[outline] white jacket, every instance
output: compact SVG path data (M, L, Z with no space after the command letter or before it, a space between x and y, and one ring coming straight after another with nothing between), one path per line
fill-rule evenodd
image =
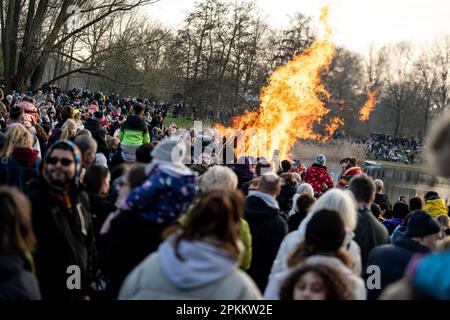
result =
M338 271L345 277L348 288L353 294L355 300L366 300L367 296L367 292L364 281L345 265L342 261L335 257L321 256L312 256L306 259L304 263L309 265L313 264L314 265L318 264L325 265ZM287 269L287 270L277 274L270 278L263 297L268 300L279 300L280 289L285 279L289 276L293 269Z
M269 279L275 275L288 269L287 262L287 258L290 253L305 239L306 229L307 224L311 219L313 215L309 213L306 218L302 221L297 231L292 232L285 236L280 246L276 257L274 261ZM354 270L355 274L360 275L362 270L361 263L361 253L359 245L353 240L354 236L354 232L347 230L345 239L343 245L344 249L345 247L353 257L355 261L355 266Z

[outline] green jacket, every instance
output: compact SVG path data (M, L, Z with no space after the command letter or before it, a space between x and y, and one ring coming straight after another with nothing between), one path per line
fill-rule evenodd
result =
M147 126L146 126L144 121L138 117L134 116L130 116L124 124L121 129L119 134L119 138L121 142L121 144L129 146L134 146L138 147L144 144L150 143L150 137Z

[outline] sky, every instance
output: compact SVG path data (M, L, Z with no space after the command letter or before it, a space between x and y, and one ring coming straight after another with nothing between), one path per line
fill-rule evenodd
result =
M370 46L380 47L388 43L403 41L410 41L419 46L429 43L437 36L444 34L450 34L450 0L444 0L298 0L256 0L256 4L261 10L262 15L266 17L268 22L274 27L281 28L289 24L289 16L297 11L318 18L321 8L327 4L331 4L330 15L330 23L334 31L334 39L335 43L364 54L368 53ZM196 0L161 0L157 3L144 8L146 14L154 20L158 20L167 25L175 27L181 24L188 11L194 4Z

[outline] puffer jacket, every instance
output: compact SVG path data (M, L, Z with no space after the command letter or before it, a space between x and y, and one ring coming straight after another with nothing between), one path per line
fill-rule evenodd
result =
M438 216L443 214L446 215L448 214L449 210L443 199L437 198L439 199L430 200L426 200L424 206L424 211L425 211L435 218Z
M152 299L165 300L185 300L189 299L204 300L256 300L261 298L260 292L250 277L238 268L237 264L225 250L207 240L191 241L182 240L179 245L178 250L179 255L184 258L182 262L174 250L174 239L173 235L165 241L159 248L157 253L152 254L133 270L125 281L119 294L119 300L148 300Z
M319 197L334 186L331 178L326 167L315 164L313 164L306 172L305 178L305 182L310 184L313 187L316 197Z

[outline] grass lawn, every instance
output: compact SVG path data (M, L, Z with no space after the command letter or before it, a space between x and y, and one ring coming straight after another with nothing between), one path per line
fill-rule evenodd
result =
M180 117L176 118L170 117L169 116L165 118L164 125L168 126L174 123L176 124L178 128L189 129L194 127L194 121L201 121L199 120L193 120ZM201 120L204 128L210 127L214 127L214 123L210 120Z

